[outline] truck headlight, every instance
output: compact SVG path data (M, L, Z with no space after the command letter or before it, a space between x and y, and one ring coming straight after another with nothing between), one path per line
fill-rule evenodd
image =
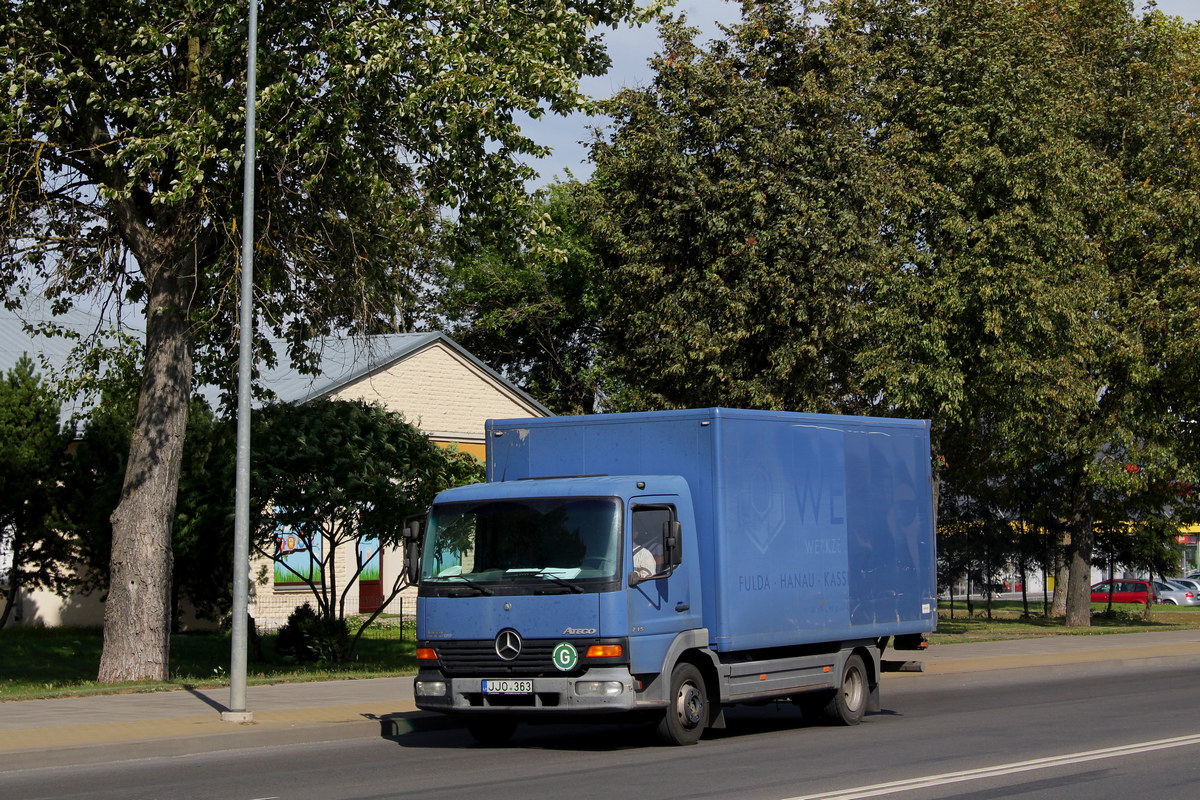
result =
M414 692L416 696L444 696L447 692L447 684L443 681L415 681Z
M578 681L574 684L576 696L619 696L623 691L623 684L618 681Z

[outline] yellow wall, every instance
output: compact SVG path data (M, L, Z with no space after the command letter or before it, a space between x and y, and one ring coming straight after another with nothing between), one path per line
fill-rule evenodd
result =
M465 442L453 442L433 440L434 444L441 447L446 448L452 445L456 446L459 451L467 453L477 458L482 462L485 461L486 449L484 444Z

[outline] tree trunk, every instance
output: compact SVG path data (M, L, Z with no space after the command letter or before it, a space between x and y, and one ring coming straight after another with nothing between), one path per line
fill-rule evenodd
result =
M1113 608L1113 597L1115 593L1115 560L1110 556L1108 563L1108 577L1109 585L1108 602L1106 608L1106 613L1111 616Z
M1070 534L1060 534L1059 543L1054 558L1055 589L1051 603L1050 614L1051 618L1062 618L1066 616L1067 600L1070 572L1065 555L1070 547Z
M17 601L19 592L19 588L14 569L14 573L10 578L10 585L5 593L3 610L0 614L0 630L5 627L9 619L10 614Z
M1022 605L1023 612L1021 617L1026 618L1030 617L1029 603L1027 589L1028 584L1027 565L1026 557L1022 556L1019 563L1019 574L1021 583Z
M1072 512L1070 542L1067 553L1069 576L1066 606L1066 626L1071 627L1089 627L1091 619L1091 565L1093 545L1092 517L1090 495L1079 478L1072 488Z
M0 630L5 627L12 611L18 601L21 585L21 574L20 569L24 555L24 547L22 534L16 531L14 526L14 536L11 549L12 565L8 578L8 586L5 594L3 611L0 615ZM4 574L0 573L0 579Z
M145 363L129 458L120 503L112 515L113 533L110 588L104 616L104 641L98 679L102 683L168 679L171 617L172 532L193 373L188 305L195 274L194 263L186 259L181 269L160 263L154 271L147 270L149 295L147 302Z

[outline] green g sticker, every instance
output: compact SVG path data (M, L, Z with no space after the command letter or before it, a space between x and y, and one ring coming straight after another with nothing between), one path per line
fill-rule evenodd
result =
M575 647L569 643L564 642L556 645L552 656L555 667L561 671L571 671L577 666L579 659L578 653Z

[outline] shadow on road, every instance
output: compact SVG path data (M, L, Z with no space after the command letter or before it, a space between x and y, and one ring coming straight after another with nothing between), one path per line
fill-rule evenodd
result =
M599 752L642 748L657 745L653 722L595 722L591 723L521 723L506 748ZM383 715L366 715L380 723L380 737L406 748L470 749L482 747L469 734L464 720L451 716L411 712ZM804 728L823 729L829 726L805 721L799 709L788 703L773 703L761 706L736 706L726 709L726 728L707 731L704 741L716 741L788 731ZM885 710L868 714L865 724L870 724L870 718L902 716L897 712Z

